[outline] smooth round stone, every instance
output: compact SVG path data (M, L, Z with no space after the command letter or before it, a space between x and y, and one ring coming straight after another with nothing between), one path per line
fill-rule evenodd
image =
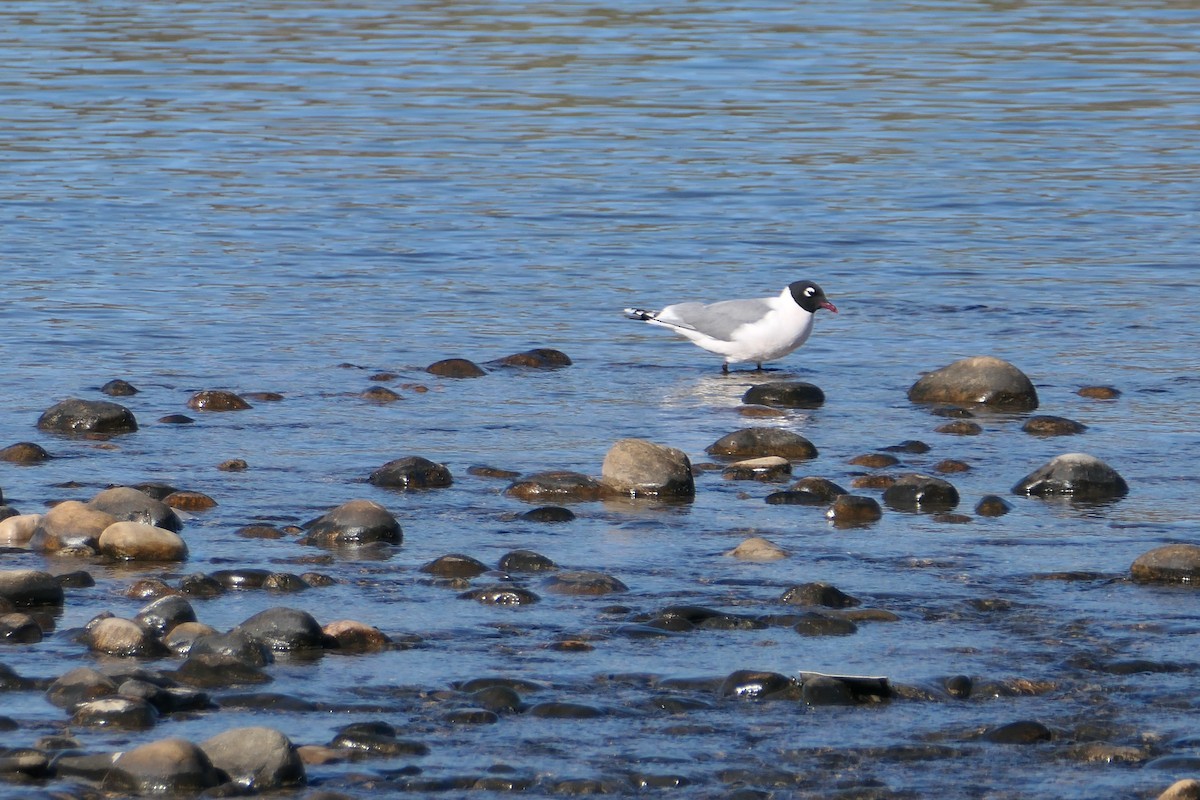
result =
M811 636L851 635L857 632L857 626L851 620L819 613L814 612L801 615L793 626L794 631L802 635Z
M173 627L161 640L174 654L186 656L190 653L192 647L197 640L202 637L214 635L218 633L216 629L209 625L197 622L183 622Z
M963 675L956 675L946 678L943 683L944 687L949 695L956 699L965 699L971 696L973 688L973 682L970 677Z
M861 475L854 478L851 482L851 489L869 489L884 490L895 484L896 480L895 476L888 474L872 474L870 475Z
M520 472L486 465L473 465L467 469L468 474L478 477L502 479L512 480L520 476Z
M542 503L592 501L601 499L604 493L603 485L594 479L580 473L563 470L538 472L514 482L505 491L506 495L523 501Z
M124 657L155 657L169 654L167 648L146 628L133 621L116 617L106 617L95 621L87 627L86 641L90 649L94 651Z
M980 516L991 517L1002 516L1012 510L1012 505L1002 498L996 495L986 495L980 499L975 508L975 513Z
M935 432L949 435L968 436L976 436L982 434L983 430L982 426L969 420L955 420L944 424L935 428Z
M944 459L933 466L934 471L944 474L956 474L970 471L971 467L965 462L954 459Z
M69 671L53 681L46 691L46 700L58 708L72 708L84 702L116 694L118 686L112 679L89 667L79 667Z
M127 792L156 795L194 795L225 782L222 777L199 747L183 739L173 738L151 742L120 754L103 780L102 788L110 792Z
M482 562L470 556L455 553L442 556L422 566L419 571L426 573L449 578L472 578L488 571L488 567Z
M747 480L770 481L784 479L790 476L792 468L789 460L776 456L767 456L743 460L732 463L725 467L722 474L726 480Z
M1086 501L1101 501L1119 498L1128 493L1128 486L1123 478L1111 467L1100 459L1085 453L1068 453L1057 457L1020 480L1012 489L1013 493L1042 497L1063 496Z
M54 553L65 550L84 547L96 552L100 535L108 526L118 521L113 515L75 500L68 500L57 504L46 512L35 529L29 543L31 549Z
M787 408L816 409L825 403L825 396L820 388L810 383L795 381L780 381L754 385L746 391L742 398L744 404Z
M540 597L532 591L518 587L500 585L496 586L481 587L464 592L458 595L459 598L473 600L488 605L502 605L506 606L529 605L540 601Z
M313 587L301 577L291 573L277 572L268 575L263 583L263 588L270 591L281 592L295 592L304 591Z
M790 490L811 493L827 501L831 502L839 496L847 493L845 489L834 482L824 478L812 476L808 476L800 479L790 487Z
M309 544L328 546L343 544L363 544L379 542L398 545L402 543L402 530L397 520L386 508L370 500L356 499L340 505L313 522L304 541Z
M24 546L29 543L41 522L43 514L17 514L0 519L0 546Z
M36 443L21 442L0 449L0 461L17 464L35 464L43 462L52 458L49 452Z
M857 456L851 459L848 463L855 466L860 466L872 469L879 469L891 467L900 464L900 459L895 456L885 453L870 453Z
M0 613L0 644L31 644L39 642L43 639L43 632L41 627L33 617L27 614L18 612Z
M784 559L791 555L788 551L777 544L763 537L749 537L724 555L744 561L755 562L770 562Z
M354 620L339 620L325 624L321 630L327 641L331 641L337 649L347 652L372 652L386 649L392 644L392 640L379 629Z
M1158 796L1156 800L1200 800L1200 780L1189 778L1181 779L1172 784Z
M426 367L426 372L442 377L455 378L474 378L486 375L485 371L479 366L470 360L462 358L450 358L435 362Z
M816 494L806 491L786 490L784 491L774 492L766 496L765 500L766 504L779 505L825 506L829 500Z
M496 712L484 709L474 708L464 708L453 710L447 713L444 718L448 723L473 725L486 724L496 724L499 720L499 716Z
M134 561L181 561L186 559L188 555L187 545L179 535L169 530L138 522L117 522L105 528L98 541L98 549L101 554L116 559Z
M1144 583L1175 583L1200 584L1200 546L1183 543L1175 543L1155 548L1139 556L1130 567L1133 580Z
M576 514L569 509L559 506L543 506L527 511L520 515L520 519L541 523L565 523L577 519Z
M1079 396L1090 399L1109 400L1117 399L1122 395L1121 391L1113 387L1107 386L1087 386L1079 389L1077 393Z
M158 712L151 704L142 699L114 696L85 702L76 707L71 719L71 724L89 727L101 727L125 730L144 730L154 726L158 718Z
M452 484L452 475L446 466L419 456L409 456L390 461L373 472L368 479L368 483L385 488L408 490L446 487Z
M235 393L224 390L204 390L194 394L187 402L187 406L193 410L202 411L221 412L245 410L253 408L247 401Z
M615 494L633 497L649 497L686 499L694 496L695 489L691 463L684 451L638 438L628 438L617 441L610 447L603 462L601 480L604 487Z
M836 498L826 513L827 518L837 525L854 525L872 523L879 520L882 516L882 510L878 502L870 497L858 495L845 494Z
M471 701L483 709L496 713L515 713L522 710L523 706L520 696L513 688L505 686L491 686L477 690L469 695Z
M778 408L760 405L742 405L737 409L737 413L741 416L751 418L765 419L768 418L779 419L787 416L786 412Z
M135 417L130 410L114 402L73 398L59 402L44 412L37 421L37 429L49 432L70 435L89 435L106 436L123 434L137 431L138 427Z
M180 624L187 622L197 622L197 616L190 602L182 596L174 595L168 595L155 600L140 610L133 619L159 635L165 634Z
M984 733L982 738L987 741L1002 744L1029 744L1051 740L1053 735L1049 728L1039 722L1030 720L1022 720L993 728Z
M1087 426L1074 420L1058 416L1046 415L1038 415L1028 418L1022 427L1023 431L1030 434L1045 437L1080 434L1087 430Z
M196 491L179 490L171 493L163 498L163 503L172 508L192 512L208 510L217 506L217 501L207 494Z
M386 404L399 401L403 398L399 393L387 387L381 386L373 386L358 394L363 399L372 403Z
M815 676L804 681L801 690L801 697L804 702L813 706L827 706L852 705L856 702L852 689L843 681L831 676Z
M271 650L284 651L318 648L323 647L323 636L321 627L312 615L300 610L286 607L276 607L258 613L244 621L234 629L262 643Z
M371 756L394 756L423 755L429 752L428 746L422 743L398 739L396 729L391 725L380 720L348 724L337 731L328 745L333 748L356 750Z
M833 585L823 582L812 582L789 587L780 597L780 602L791 605L810 606L820 606L832 608L846 608L860 605L861 601L854 597L843 592Z
M185 595L200 598L212 598L223 594L227 591L218 581L207 575L197 573L183 577L180 582L180 592Z
M272 728L255 726L229 729L201 742L199 746L215 768L225 773L236 784L253 787L257 792L307 784L306 770L290 739L279 731Z
M548 701L533 705L527 712L530 716L541 718L556 719L591 719L605 716L605 711L595 706L577 703L558 701Z
M42 779L50 776L50 757L44 752L31 748L13 748L5 747L0 749L0 774L6 783L19 781L23 782L33 779ZM15 722L10 725L7 717L0 716L0 731L16 730Z
M558 570L558 565L546 556L529 550L514 550L501 557L498 564L499 569L505 572L540 572Z
M1009 411L1029 411L1038 407L1038 397L1033 384L1025 374L1011 363L990 356L978 356L962 359L922 377L908 390L908 399L915 403L944 403L964 405L982 405Z
M247 470L249 467L248 461L238 458L225 460L217 465L217 469L226 472L239 472Z
M157 421L162 424L177 425L181 425L194 424L195 419L189 416L182 414L169 414L159 418Z
M217 582L224 588L230 590L250 590L262 588L270 575L270 571L262 568L235 568L214 571L209 573L209 577Z
M758 699L790 690L796 686L796 682L788 676L774 672L751 670L738 670L727 676L721 683L717 691L720 696L747 699Z
M926 443L919 440L905 440L897 444L886 446L880 449L886 452L897 452L909 454L923 454L929 452L932 448Z
M15 570L0 570L0 599L7 600L15 607L60 606L64 603L63 589L59 582L50 573L29 569L17 569Z
M572 365L572 360L564 353L558 350L549 348L537 348L506 356L489 363L496 366L509 367L517 367L537 369L554 369Z
M596 596L628 591L628 587L622 582L616 578L599 572L587 571L562 571L554 574L545 580L544 584L547 590L558 594Z
M121 379L114 379L109 381L100 387L100 391L109 396L132 396L138 394L139 390L128 381Z
M222 689L236 686L268 683L274 679L258 667L243 662L236 657L225 655L197 655L190 652L188 657L176 671L173 676L180 682L193 687L209 689Z
M916 473L909 473L899 477L893 485L883 492L883 501L891 508L904 511L935 512L949 511L959 503L959 494L953 485L942 479Z
M737 458L753 458L765 456L775 456L791 460L806 460L816 458L818 454L817 449L810 441L800 435L781 428L754 427L735 431L721 438L705 449L709 455Z
M245 538L254 539L269 539L273 540L285 538L286 536L285 532L274 526L262 524L252 524L241 527L235 531L235 535Z

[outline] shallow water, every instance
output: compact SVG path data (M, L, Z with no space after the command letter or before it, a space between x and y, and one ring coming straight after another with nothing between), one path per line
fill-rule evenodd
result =
M359 718L406 723L433 751L421 759L310 768L312 783L358 793L350 772L382 775L397 792L413 763L432 781L507 766L544 794L562 778L617 778L633 794L631 774L682 774L697 794L720 795L748 768L758 789L822 796L855 789L899 796L1047 797L1152 796L1188 771L1153 765L1154 756L1195 756L1197 596L1189 589L1147 588L1124 581L1134 557L1164 542L1196 540L1197 350L1197 12L1174 3L854 3L798 8L793 3L557 4L219 3L29 3L0 8L0 97L9 118L0 169L6 182L0 444L37 440L57 457L37 468L0 464L4 500L25 513L114 484L156 480L211 494L220 505L186 522L191 559L169 577L238 565L289 568L322 552L290 541L248 542L233 532L253 520L300 523L356 496L383 502L403 523L405 545L384 561L340 557L317 567L341 583L285 597L255 591L195 602L201 620L224 629L271 605L297 605L324 622L347 616L423 642L413 650L272 666L269 689L335 703L339 713L220 712L163 721L150 733L77 732L94 751L175 735L196 740L253 719L308 744ZM623 306L772 294L800 276L818 280L842 313L820 316L813 339L766 377L811 380L827 393L825 406L780 420L821 450L794 473L852 481L851 457L912 438L933 450L903 459L905 471L960 457L973 469L954 477L964 513L1060 452L1087 451L1117 467L1133 490L1117 504L1087 509L1014 497L1012 514L957 525L893 511L869 528L835 530L817 510L764 504L773 487L703 475L691 505L582 503L568 526L513 520L526 506L501 494L507 482L468 475L471 464L597 473L611 443L635 435L684 449L695 463L721 434L756 423L735 414L754 372L720 376L717 358L619 315ZM738 668L882 675L941 697L850 709L722 702L683 716L645 710L655 677L723 676ZM934 433L941 420L905 400L920 373L977 353L1010 359L1036 382L1043 412L1087 423L1084 435L1044 440L1020 432L1021 415L985 415L977 438ZM686 602L751 614L777 613L786 586L821 579L901 617L845 637L802 638L786 627L634 639L617 630L639 614ZM464 552L491 564L516 547L621 578L631 591L601 598L544 597L532 608L482 607L425 580L417 568L443 553ZM120 594L144 570L7 553L3 565L93 572L97 587L71 591L55 633L38 645L4 647L0 660L24 675L51 677L92 658L62 633L107 610L127 617L141 606ZM434 693L494 673L546 682L530 699L578 699L612 710L596 721L507 718L479 729L444 725ZM34 428L41 411L119 376L142 391L125 399L142 429L108 443L51 438ZM451 355L485 361L532 347L558 347L575 363L555 372L500 370L470 382L433 378L423 367ZM364 483L379 464L412 453L449 465L453 488L405 495ZM21 723L5 743L25 746L66 722L39 694L7 693L0 711ZM983 682L1048 681L1048 693L949 702L936 687L955 673ZM226 415L189 413L186 399L206 388L281 392L285 400ZM1054 742L1026 747L980 744L978 730L1031 717L1055 730ZM749 535L767 536L793 553L783 562L750 565L722 555ZM1131 763L1084 763L1069 749L1097 737L1147 753ZM1120 676L1079 664L1141 658L1179 669ZM381 406L357 397L384 370L404 400ZM1092 383L1119 387L1118 401L1083 400L1074 391ZM915 758L873 749L932 744L953 753ZM551 649L570 637L591 637L590 653ZM171 412L198 417L190 427L156 423ZM238 475L214 467L238 456L251 466ZM1085 581L1038 577L1071 570L1096 574Z

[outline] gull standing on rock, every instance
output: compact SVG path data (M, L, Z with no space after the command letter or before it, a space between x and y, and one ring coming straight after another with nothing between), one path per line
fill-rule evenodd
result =
M837 309L826 297L822 289L812 281L803 280L792 283L777 296L764 298L727 300L709 304L690 302L669 305L658 311L630 308L623 309L627 317L674 330L705 350L724 356L722 372L727 373L729 364L754 362L761 371L763 363L780 359L803 345L812 332L815 311L822 308L837 314Z

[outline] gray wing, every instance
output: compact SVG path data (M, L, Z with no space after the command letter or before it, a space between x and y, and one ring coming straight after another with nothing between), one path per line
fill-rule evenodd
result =
M656 317L658 321L674 324L695 330L715 339L729 341L734 330L746 324L757 322L773 310L767 299L739 299L719 302L707 305L695 302L678 304L665 307Z

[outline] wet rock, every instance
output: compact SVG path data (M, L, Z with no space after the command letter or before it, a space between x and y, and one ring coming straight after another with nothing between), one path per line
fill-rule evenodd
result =
M373 472L368 479L369 483L380 487L407 490L446 487L452 485L452 475L446 466L419 456L409 456L390 461Z
M271 391L253 391L242 394L242 398L258 402L280 402L286 398L282 393Z
M944 459L933 466L934 471L944 474L956 474L970 471L971 467L965 462L954 459Z
M851 482L851 488L856 489L869 489L884 490L895 484L896 480L895 476L888 474L874 474L855 477Z
M218 464L217 469L222 471L231 472L240 472L248 469L248 462L243 459L237 458L233 459L229 459Z
M1012 508L1010 503L996 495L986 495L980 499L975 508L975 513L980 516L993 517L1002 516L1008 513Z
M42 519L42 514L19 514L0 519L0 546L24 546L29 543Z
M1131 565L1131 575L1134 581L1145 583L1177 583L1200 584L1200 546L1182 543L1163 545L1139 556Z
M786 490L784 491L774 492L766 496L765 500L766 504L779 505L825 506L828 501L819 495L804 491Z
M108 436L136 432L138 427L135 417L130 410L116 403L108 401L95 401L72 398L57 403L41 415L37 423L38 429L49 432L70 435L87 435Z
M445 715L445 721L454 724L468 724L472 725L485 724L496 724L499 720L499 715L492 711L476 708L462 708L452 710Z
M17 780L23 782L28 780L45 778L50 775L50 757L45 753L33 748L0 748L0 777L7 782ZM0 720L6 719L0 716Z
M867 496L845 494L837 497L826 513L827 518L831 520L835 525L856 525L872 523L879 520L882 515L882 510L878 502Z
M963 675L957 675L946 678L943 684L946 691L950 696L956 699L965 699L971 696L973 688L973 683L970 677Z
M291 573L277 572L268 575L263 584L263 588L270 591L283 592L295 592L304 591L312 587L311 585L301 577Z
M883 501L891 508L904 511L935 512L947 511L955 507L959 501L959 494L953 485L942 479L917 473L910 473L898 477L897 482L883 492Z
M248 402L238 395L232 392L224 390L204 390L194 394L188 401L187 406L193 410L202 411L221 412L245 410L253 408Z
M442 377L455 378L472 378L485 376L486 372L479 366L470 360L459 358L449 358L431 364L426 368L426 372Z
M1121 397L1121 391L1111 386L1087 386L1079 389L1077 393L1079 396L1091 399L1112 400Z
M255 792L268 791L282 787L304 785L307 781L305 769L290 739L275 729L264 727L244 727L227 730L201 742L199 746L215 768L225 773L234 782L242 786L252 787Z
M481 587L464 592L457 596L462 599L470 599L488 605L503 605L508 606L529 605L540 601L540 597L532 591L519 587L507 585L495 585L493 586Z
M857 626L851 620L816 612L802 614L792 627L796 632L805 636L822 636L851 635L857 632Z
M0 613L0 644L8 645L29 644L40 642L43 638L43 632L41 627L33 617L27 614L18 612L11 612L7 613Z
M604 492L602 485L597 481L580 473L562 470L537 473L521 479L511 484L505 491L505 495L528 502L575 502L599 500Z
M533 705L527 712L530 716L551 719L592 719L605 716L605 711L595 706L585 704L559 701L548 701Z
M171 738L142 745L120 754L103 780L102 788L110 792L130 792L142 795L194 795L224 782L222 777L202 750L194 744L180 738Z
M781 381L753 385L743 396L742 403L787 408L816 409L825 403L825 396L820 388L810 383L795 381Z
M811 582L790 587L780 597L780 602L785 604L805 606L822 606L832 608L846 608L860 605L862 601L843 592L833 585L823 582Z
M179 535L169 530L138 522L115 522L103 530L98 541L98 551L103 555L116 559L134 561L184 561L188 555L187 545Z
M563 523L572 521L576 519L575 513L568 509L560 506L542 506L528 511L520 515L522 519L534 522L543 523Z
M219 633L216 629L209 625L197 622L183 622L175 626L163 636L162 643L175 654L185 656L189 654L195 642L202 637L213 635Z
M572 361L566 354L554 349L546 348L537 348L510 355L489 363L497 366L542 369L552 369L570 366Z
M518 693L510 687L504 686L490 686L478 690L469 695L472 702L484 709L498 714L517 713L523 709L523 704Z
M1008 411L1029 411L1038 407L1037 392L1027 376L1011 363L990 356L977 356L960 360L922 377L908 391L909 401L916 403L944 403L964 405L983 405Z
M763 537L749 537L732 550L724 554L744 561L761 562L767 562L780 560L786 558L790 555L788 551L775 543Z
M935 427L935 432L949 435L970 436L976 436L982 434L983 430L982 426L974 422L967 420L957 420Z
M247 590L262 589L270 573L267 569L257 568L234 568L236 569L219 570L209 573L209 577L214 580L227 590Z
M217 501L208 495L198 491L181 490L170 493L161 501L170 508L193 512L208 510L217 506Z
M466 578L476 577L490 569L482 562L469 556L455 553L442 556L422 566L419 571L426 573L449 578L459 577Z
M385 404L395 402L402 399L401 395L388 387L378 386L373 386L360 393L361 398L370 402Z
M115 379L107 382L100 389L101 392L109 396L132 396L138 394L139 390L126 380L120 379Z
M216 597L225 593L225 589L216 579L201 573L184 576L180 583L180 592L191 597L204 598Z
M786 412L777 408L760 405L742 405L737 409L737 413L741 416L751 418L772 418L779 419L787 416Z
M808 440L799 435L781 428L770 428L757 427L738 430L723 437L706 448L706 452L711 455L738 458L751 458L765 456L776 456L791 460L806 460L816 458L818 454L816 447Z
M154 726L159 716L157 710L149 703L138 698L113 696L82 703L75 708L70 724L88 727L100 727L127 730L144 730Z
M48 702L57 707L66 709L73 708L81 703L100 698L116 695L118 686L114 681L96 670L86 667L79 667L69 671L53 681L46 691L46 698Z
M319 648L323 647L323 636L320 624L308 613L300 610L284 607L275 607L256 614L244 621L235 629L262 643L271 650L286 651Z
M191 652L188 657L173 675L181 683L198 688L221 689L237 686L269 683L273 679L261 669L232 656L220 655L197 655Z
M897 444L886 446L880 449L887 452L897 452L911 454L923 454L929 452L931 448L927 443L919 440L905 440Z
M545 580L544 584L547 590L558 594L595 596L628 591L628 587L618 579L600 572L586 571L562 571L554 574Z
M131 488L144 494L155 500L162 501L169 495L178 490L173 485L161 482L144 482L126 488ZM134 521L148 521L145 519L138 519Z
M1020 480L1012 489L1013 493L1043 497L1066 496L1076 500L1100 501L1118 498L1128 493L1128 487L1124 479L1110 466L1096 457L1082 453L1068 453L1057 457Z
M136 679L130 679L123 682L118 690L120 696L140 698L151 704L161 714L167 714L190 711L212 710L214 706L208 694L201 692L172 685L164 687L150 682Z
M690 460L681 450L657 444L643 439L630 438L618 441L608 451L603 462L601 482L607 489L616 494L637 497L690 498L696 493Z
M17 464L36 464L49 460L52 456L42 446L29 442L20 442L0 449L0 461Z
M839 496L847 493L845 489L834 482L824 478L812 476L807 476L799 480L790 487L791 491L807 492L815 495L827 501L832 501Z
M285 532L277 527L271 525L259 524L252 524L241 527L235 531L235 535L245 538L254 539L281 539L286 537Z
M392 514L379 504L368 500L350 500L327 513L309 526L304 543L322 546L331 546L343 544L364 544L378 542L399 545L402 541L401 526Z
M89 501L89 508L109 514L119 521L133 521L175 532L182 530L182 522L173 509L165 503L136 488L128 487L115 487L100 492Z
M498 563L499 569L506 572L540 572L558 570L558 565L546 556L529 550L514 550L504 555Z
M1087 426L1064 417L1048 415L1036 415L1028 418L1022 427L1023 431L1030 434L1044 437L1079 434L1087 430Z
M31 549L52 553L85 549L98 553L98 540L101 533L110 525L118 520L112 515L75 500L69 500L58 504L45 513L34 531L29 543Z
M195 419L183 414L170 414L162 417L157 420L161 424L182 425L193 424Z
M1200 781L1190 778L1178 780L1161 793L1156 800L1200 800Z
M61 606L64 601L64 594L61 586L54 576L42 571L26 569L0 570L0 600L6 600L16 607Z
M737 461L727 466L723 471L722 476L728 480L747 480L770 481L785 479L791 474L791 463L786 459L775 456L767 456Z
M484 465L475 465L468 468L468 474L479 477L489 478L506 479L511 480L520 476L520 472L501 468Z
M346 652L373 652L387 649L392 643L391 639L379 629L354 620L339 620L325 624L321 630L326 640L331 643L339 650Z
M990 742L1002 744L1029 744L1051 740L1053 735L1049 728L1039 722L1030 720L1022 720L990 729L983 734L983 739Z
M793 689L796 685L792 678L782 674L767 671L745 670L738 670L727 676L720 685L718 692L719 696L746 699L760 699Z
M373 756L391 757L398 756L425 755L430 751L424 743L399 739L395 728L386 722L369 721L350 724L338 730L330 742L329 747L354 750Z
M168 649L146 628L133 621L116 617L108 617L97 620L88 626L85 638L87 644L92 651L124 657L159 657L169 654Z
M855 466L860 466L872 469L879 469L891 467L900 464L900 459L895 456L885 453L870 453L854 457L848 463Z
M851 705L855 704L855 697L851 688L844 682L832 676L816 676L803 681L801 697L804 702L813 706L828 706Z

